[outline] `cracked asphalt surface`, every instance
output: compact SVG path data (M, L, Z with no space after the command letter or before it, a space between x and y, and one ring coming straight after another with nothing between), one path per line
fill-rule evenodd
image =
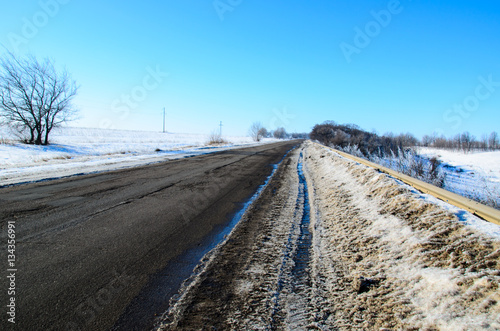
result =
M131 306L141 295L154 292L154 279L176 276L162 273L166 266L177 257L208 239L218 228L223 227L272 172L272 165L278 163L289 150L301 144L299 140L278 143L222 152L129 169L15 186L0 189L0 237L3 248L7 245L7 222L15 220L16 242L16 325L7 324L7 315L2 312L2 329L29 330L72 330L143 329L153 325L154 315L163 311L151 311L165 307ZM8 302L7 292L3 289L0 296L2 305ZM6 264L7 252L2 248L1 261ZM2 289L8 288L8 280L2 276ZM135 317L127 320L127 314L132 311Z

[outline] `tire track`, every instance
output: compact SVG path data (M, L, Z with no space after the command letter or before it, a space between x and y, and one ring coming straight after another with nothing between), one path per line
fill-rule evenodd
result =
M280 272L278 283L278 289L275 296L275 304L272 315L272 324L269 329L275 330L284 323L293 329L301 329L307 326L310 315L307 310L310 305L311 281L310 271L311 255L312 234L309 228L310 224L310 210L307 181L306 181L303 170L303 155L301 151L297 164L298 191L295 208L295 212L289 233L288 240L284 253L284 257Z
M316 288L317 281L312 273L315 255L313 248L314 232L311 227L311 207L309 201L309 190L304 172L302 150L297 150L292 152L278 169L275 176L230 235L225 244L216 248L204 258L204 263L198 267L197 275L186 283L180 293L176 302L171 303L171 308L164 316L159 330L225 329L234 330L250 329L269 330L302 330L310 328L315 325L315 316L318 309L317 304L325 301L317 296L323 293Z

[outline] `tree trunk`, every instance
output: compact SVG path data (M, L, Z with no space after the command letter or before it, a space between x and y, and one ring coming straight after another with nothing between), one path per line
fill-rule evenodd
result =
M41 128L36 128L36 136L35 145L42 145L42 133L43 133Z
M48 145L49 141L49 136L50 130L48 127L45 132L45 137L43 145L44 143L44 145Z
M29 127L31 128L29 128L30 132L30 140L28 142L29 144L33 144L34 142L34 128Z

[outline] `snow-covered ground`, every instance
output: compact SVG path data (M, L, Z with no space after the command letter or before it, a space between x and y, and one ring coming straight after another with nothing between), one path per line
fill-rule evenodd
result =
M439 159L443 163L442 168L445 172L446 176L444 188L452 192L480 201L485 202L494 207L500 207L500 151L463 153L465 152L430 148L419 148L419 154L423 155L430 158L435 157Z
M343 270L344 276L372 281L374 287L366 289L368 295L346 294L339 285L339 293L346 298L332 301L342 310L336 320L343 320L349 325L358 319L365 322L366 328L371 329L388 327L397 329L482 330L499 330L500 324L498 257L500 252L500 227L483 221L468 213L444 203L436 204L434 200L384 174L342 158L328 148L317 145L310 145L308 157L312 185L321 199L317 200L323 229L332 244L325 246L325 256L334 257L332 263L344 262L338 269ZM391 318L401 324L390 325Z
M56 129L51 134L51 145L43 146L27 145L19 142L15 135L6 127L0 127L0 186L41 180L49 178L56 178L78 174L112 170L157 162L165 160L209 153L244 146L250 146L256 143L249 137L222 136L228 143L216 146L208 145L209 135L195 134L166 133L65 127ZM259 143L265 143L275 141L272 139L265 139Z
M500 273L500 227L486 222L464 211L421 193L388 175L340 156L333 149L307 141L281 164L267 186L224 241L204 257L192 277L185 282L180 292L171 302L171 307L163 316L158 330L195 330L208 328L230 330L307 330L500 330Z

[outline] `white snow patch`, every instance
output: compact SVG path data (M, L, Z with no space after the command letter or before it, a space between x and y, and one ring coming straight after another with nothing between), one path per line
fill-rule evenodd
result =
M466 153L458 151L439 149L424 147L419 147L419 153L428 157L436 157L440 160L452 166L467 169L473 171L479 171L484 174L496 179L496 181L500 181L500 151L486 151Z
M494 207L500 207L500 151L489 151L464 153L459 151L420 147L419 153L430 158L435 157L444 163L443 171L444 169L446 176L444 184L444 188L450 191L478 201L485 202Z

